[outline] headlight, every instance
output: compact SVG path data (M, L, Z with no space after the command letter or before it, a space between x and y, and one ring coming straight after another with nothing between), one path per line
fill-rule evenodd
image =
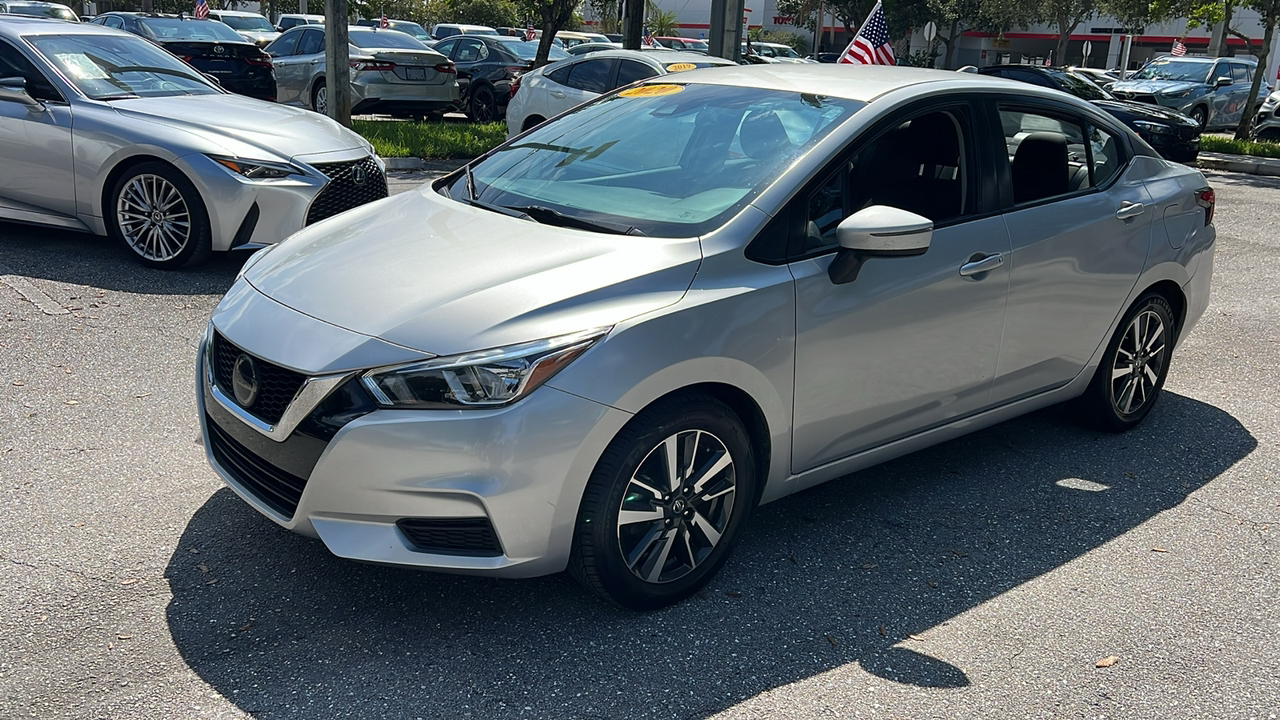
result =
M300 175L304 174L302 170L288 163L257 160L246 160L213 155L209 155L210 158L230 171L243 177L256 180L285 178L291 175Z
M1143 121L1135 121L1134 125L1139 131L1154 134L1170 134L1174 133L1174 129L1164 125L1151 122Z
M1171 91L1161 92L1160 95L1167 98L1183 98L1189 96L1193 92L1193 88L1181 91Z
M428 409L486 408L509 404L532 392L605 336L611 328L600 328L593 330L505 347L369 371L361 377L363 384L379 404L386 407Z

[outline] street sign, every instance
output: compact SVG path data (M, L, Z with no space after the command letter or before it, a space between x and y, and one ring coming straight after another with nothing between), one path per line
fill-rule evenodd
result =
M1082 51L1083 54L1084 64L1087 65L1087 61L1091 53L1092 45L1091 41L1086 40L1083 44Z
M932 42L936 35L936 26L934 22L930 21L922 28L921 32L927 42Z

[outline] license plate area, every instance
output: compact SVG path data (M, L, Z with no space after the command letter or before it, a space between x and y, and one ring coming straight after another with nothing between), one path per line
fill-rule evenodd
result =
M411 80L426 80L426 68L422 67L406 67L406 79Z

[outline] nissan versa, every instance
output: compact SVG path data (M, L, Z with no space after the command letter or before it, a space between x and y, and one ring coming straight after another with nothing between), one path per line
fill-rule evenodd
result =
M244 500L283 527L318 538L341 558L517 578L568 570L589 588L629 608L650 609L686 598L716 574L741 536L755 505L1054 403L1070 400L1097 427L1118 432L1137 426L1155 406L1174 351L1207 307L1212 270L1214 194L1199 171L1165 161L1119 121L1075 97L1006 80L922 69L774 64L663 75L603 96L530 130L436 183L327 219L252 257L214 313L199 355L199 410L210 463Z

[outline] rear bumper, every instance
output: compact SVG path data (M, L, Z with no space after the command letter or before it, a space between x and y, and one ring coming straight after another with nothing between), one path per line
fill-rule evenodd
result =
M277 96L277 84L273 74L267 74L262 77L240 78L219 78L222 87L230 92L258 99L274 102Z
M460 96L456 82L437 85L387 82L380 77L381 73L368 73L371 77L356 78L351 84L353 112L393 112L392 108L406 112L426 112L445 109L456 102Z

